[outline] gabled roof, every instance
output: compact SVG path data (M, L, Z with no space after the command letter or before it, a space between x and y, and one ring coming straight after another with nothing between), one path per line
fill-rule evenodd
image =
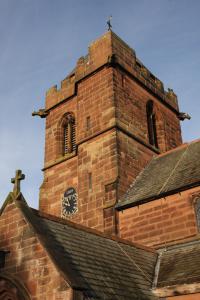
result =
M140 204L141 203L150 201L154 199L181 191L195 186L200 185L200 140L198 140L188 144L184 144L179 147L175 149L165 153L157 156L153 158L147 166L139 175L130 187L127 192L121 200L116 207L120 209Z
M47 215L43 215L37 211L29 208L21 195L16 202L18 207L22 212L25 218L32 227L44 247L53 261L57 268L68 282L72 288L82 290L87 299L99 299L140 300L157 299L151 290L157 257L157 253L150 248L143 247L117 238L107 236L94 230L88 229L84 227L65 220Z
M168 247L167 249L161 249L157 252L150 248L126 241L113 236L108 236L99 232L50 215L43 214L36 210L29 208L21 193L15 199L11 192L6 201L7 203L14 201L28 223L32 228L57 269L63 277L73 289L82 291L87 300L93 300L97 299L106 300L155 300L159 298L155 295L166 296L170 288L184 286L183 295L186 291L186 284L192 286L192 292L195 292L193 282L199 287L200 279L200 240ZM0 214L2 213L6 204L1 209Z
M160 288L168 286L172 286L181 284L200 283L200 261L199 257L200 253L200 240L178 245L167 248L167 250L162 253L160 267L157 285L157 288Z

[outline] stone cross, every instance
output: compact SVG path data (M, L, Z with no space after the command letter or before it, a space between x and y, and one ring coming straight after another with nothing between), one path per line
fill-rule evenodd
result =
M20 181L24 179L25 179L25 175L21 173L23 172L20 170L16 170L16 173L15 178L13 178L11 179L11 183L15 184L14 185L13 192L16 196L20 191Z

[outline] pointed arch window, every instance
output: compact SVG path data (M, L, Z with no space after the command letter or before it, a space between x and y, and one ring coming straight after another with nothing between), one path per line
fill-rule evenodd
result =
M149 143L157 148L158 148L157 136L156 127L156 114L155 116L153 101L151 100L149 100L146 105L147 120L148 130Z
M74 114L69 113L64 116L63 124L62 122L63 131L62 137L63 136L62 142L63 146L63 155L70 153L71 153L76 150L76 143L75 126L75 119L73 115Z

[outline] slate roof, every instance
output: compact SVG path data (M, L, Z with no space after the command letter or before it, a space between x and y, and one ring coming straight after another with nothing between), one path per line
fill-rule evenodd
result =
M158 279L157 288L181 284L188 284L198 282L200 282L200 258L199 260L200 252L200 240L171 247L164 251L161 257L161 261Z
M72 288L82 290L87 299L122 300L152 300L157 299L153 294L151 290L157 257L157 253L150 249L127 242L117 238L111 238L95 231L73 223L68 221L63 221L62 219L43 215L37 211L29 208L25 202L21 199L16 201L16 203L23 213L26 219L33 228L39 239L49 254L54 263L66 279Z
M128 207L149 201L167 195L172 194L178 191L187 189L194 186L200 185L200 139L191 143L182 145L175 149L165 153L157 156L153 158L147 166L139 175L130 187L127 192L122 198L116 207L120 209Z
M169 247L155 251L150 248L126 241L116 237L106 235L97 231L85 227L56 217L44 214L34 209L29 208L21 193L14 199L11 192L6 202L11 200L14 201L23 214L25 218L34 231L36 235L60 273L73 289L82 291L84 295L84 299L91 300L156 300L160 299L156 295L162 291L164 297L167 292L167 288L177 285L200 283L200 240L190 242ZM5 203L0 211L1 214L7 203Z

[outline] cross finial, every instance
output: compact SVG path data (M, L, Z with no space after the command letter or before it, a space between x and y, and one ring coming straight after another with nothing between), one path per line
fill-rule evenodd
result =
M112 15L110 15L110 17L108 19L107 23L108 27L108 31L111 31L112 26L111 23Z
M21 173L23 172L20 170L16 170L15 178L13 178L11 179L11 183L15 184L14 185L13 192L16 196L20 191L20 181L24 179L25 179L25 175Z

